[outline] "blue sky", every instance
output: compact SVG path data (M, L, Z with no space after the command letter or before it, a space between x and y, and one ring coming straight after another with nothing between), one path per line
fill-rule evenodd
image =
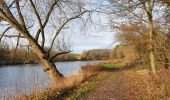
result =
M113 36L114 38L114 32L110 29L109 22L109 17L105 15L100 14L100 22L99 19L99 15L98 17L95 13L92 18L94 22L95 20L95 22L100 25L94 26L96 25L92 26L89 26L88 28L89 30L85 33L87 34L81 34L83 33L79 32L75 35L72 37L73 43L72 47L70 48L72 49L74 53L80 53L87 50L94 49L109 49L114 48L112 47L116 44L115 43ZM90 2L95 3L99 5L105 2L102 1L104 0L90 0Z
M74 37L73 43L72 47L71 47L74 53L80 53L87 50L94 49L111 49L114 45L113 33L111 32L101 32L97 33L97 35L93 35L94 33L91 34L87 36L85 35L80 35L82 34L75 36L77 37ZM101 36L96 36L99 35Z
M71 48L69 49L73 50L73 53L83 53L81 52L86 51L92 49L109 49L113 48L115 42L113 37L114 33L110 28L109 24L109 20L108 16L100 14L100 16L96 15L98 14L93 14L92 20L99 25L91 25L93 26L87 25L86 35L84 32L78 30L82 30L80 28L77 24L73 23L72 25L73 25L71 29L73 31L69 32L68 32L69 30L63 33L69 34L70 32L71 36L69 35L66 37L70 36L71 40ZM105 3L104 0L87 0L87 2L94 3L98 5ZM13 39L9 38L10 39L5 39L10 42L8 43L11 45L15 45L16 41L17 40ZM25 40L21 39L20 38L20 43L28 43ZM90 8L88 9L92 9L96 6L90 6L92 5L86 7ZM50 45L48 44L51 43L51 40L49 39L46 45ZM47 38L51 37L51 35L47 36ZM49 31L51 32L49 28L48 33ZM32 33L34 33L33 31Z
M90 0L90 2L98 4L101 4L105 1L103 0Z
M71 48L69 49L73 50L73 53L80 53L87 50L94 49L110 49L114 47L114 45L116 45L114 37L114 33L115 34L117 33L110 29L110 27L109 16L102 14L101 13L99 17L97 14L93 14L92 20L99 25L94 26L90 26L86 27L88 28L85 35L82 31L77 31L80 30L81 30L79 26L73 22L72 27L72 31L70 32L66 31L66 34L69 33L71 34L71 38L70 36L72 42L71 44ZM85 1L93 4L94 3L98 5L98 6L102 5L109 4L106 0L83 0ZM95 5L93 5L85 6L89 9L91 9L95 8ZM123 20L117 19L116 19L115 18L116 22L121 21ZM47 41L50 41L46 44L48 45L50 44L47 44L52 42L49 40ZM46 30L48 31L47 34L50 30L50 29ZM52 35L49 35L49 39L51 36Z

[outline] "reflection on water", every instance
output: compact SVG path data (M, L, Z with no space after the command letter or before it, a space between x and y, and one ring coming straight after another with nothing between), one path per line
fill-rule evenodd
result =
M27 87L35 83L38 83L44 86L48 84L49 82L49 78L47 74L48 73L43 72L42 66L39 64L34 64L32 65L28 64L26 65L22 65L4 66L0 67L0 93L1 95L3 91L7 89L13 89L17 87L18 86L23 87ZM73 62L56 62L57 68L64 76L68 76L75 73L79 72L81 70L81 66L89 64L94 64L99 62L97 61L77 61Z

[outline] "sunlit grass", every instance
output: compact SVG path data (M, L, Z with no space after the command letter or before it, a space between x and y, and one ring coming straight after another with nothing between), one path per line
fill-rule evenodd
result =
M66 100L84 100L82 99L90 93L90 91L91 91L97 87L98 87L98 86L101 82L102 81L107 78L110 77L114 77L114 74L107 73L104 73L100 74L91 78L89 81L85 82L78 86L76 90L75 89L74 93L67 97Z
M118 64L108 63L100 63L99 66L101 69L117 69L122 68L122 65Z

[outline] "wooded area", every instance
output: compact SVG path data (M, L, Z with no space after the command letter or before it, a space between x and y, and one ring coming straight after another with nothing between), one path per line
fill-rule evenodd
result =
M1 47L0 51L1 53L1 58L14 59L20 61L25 61L26 59L32 61L37 60L42 63L44 71L46 71L53 82L56 83L64 77L58 70L54 62L60 59L68 59L99 60L107 60L111 58L112 62L116 63L120 63L124 66L129 66L135 64L141 64L145 66L149 66L148 70L151 69L152 74L156 76L157 72L162 66L168 70L170 63L170 1L168 0L103 0L108 3L96 6L97 4L90 3L85 0L81 0L77 1L73 0L0 0L0 26L1 30L0 37ZM96 49L87 51L84 52L80 55L71 54L66 56L62 54L67 54L72 52L71 47L71 42L60 35L65 32L63 31L69 29L71 22L73 27L78 23L83 26L85 30L90 19L91 24L96 24L92 21L95 19L90 17L94 14L95 16L104 14L108 18L109 22L108 28L110 26L111 31L115 32L114 39L117 44L112 50L106 49L100 50ZM2 44L10 41L5 41L6 37L7 38L14 38L15 44L8 46ZM26 45L25 49L21 49L21 45ZM80 29L81 31L84 29ZM15 52L15 56L13 55Z

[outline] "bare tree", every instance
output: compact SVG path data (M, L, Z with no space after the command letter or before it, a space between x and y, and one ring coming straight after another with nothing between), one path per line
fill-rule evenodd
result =
M72 51L62 51L52 55L50 52L54 45L54 42L58 36L62 31L68 24L71 21L79 18L89 11L83 8L83 2L80 1L68 0L19 0L0 0L0 19L1 23L0 27L3 27L0 29L6 29L2 32L0 40L4 37L17 37L17 41L18 43L20 38L25 38L31 46L33 50L38 57L40 61L44 67L44 69L48 74L52 81L56 82L59 78L63 77L63 76L57 69L53 61L53 59L59 55L64 54L71 52ZM47 51L45 47L45 46L49 46ZM52 40L50 44L48 40Z
M155 23L154 24L155 19L159 19L159 16L155 16L154 18L154 14L158 14L159 9L158 11L156 8L160 7L158 3L158 1L154 0L119 0L121 1L114 0L110 0L114 9L113 10L115 14L116 12L118 16L123 16L124 18L125 23L130 22L128 23L138 22L142 23L147 26L149 30L148 39L146 38L148 42L147 43L149 47L149 53L150 65L152 69L153 74L157 73L156 72L155 62L154 47L154 35L155 35L154 31ZM156 12L158 13L155 13Z
M154 48L153 37L154 33L154 29L153 25L154 27L153 18L153 9L155 1L156 0L152 0L144 1L142 0L140 1L141 3L142 4L147 16L147 19L148 23L147 21L149 28L149 42L148 40L149 44L149 50L150 48L149 52L150 50L149 54L150 58L150 63L152 70L153 74L157 73L156 72L155 61Z

